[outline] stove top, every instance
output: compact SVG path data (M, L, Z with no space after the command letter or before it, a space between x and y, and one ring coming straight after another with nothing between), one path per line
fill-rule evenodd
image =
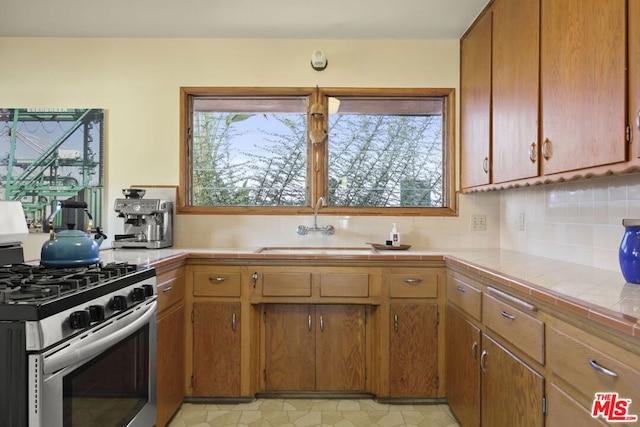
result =
M155 271L151 269L138 270L136 265L123 263L97 264L84 267L62 268L54 268L37 265L21 264L14 264L0 267L0 320L38 320L103 295L113 292L149 277L155 276Z
M53 268L36 265L18 264L0 267L0 304L24 304L37 303L58 298L70 293L78 292L132 272L136 271L136 265L121 263L111 263L106 265L98 264L86 267L62 268Z

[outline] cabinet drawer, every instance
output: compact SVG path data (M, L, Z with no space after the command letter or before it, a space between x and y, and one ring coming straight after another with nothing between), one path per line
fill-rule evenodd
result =
M365 273L319 273L318 277L320 289L320 295L324 297L369 297L369 274Z
M461 278L451 274L447 283L447 299L451 302L479 321L481 320L482 294L480 290L464 281Z
M172 272L158 276L157 295L157 302L158 314L166 308L184 299L185 291L185 281L184 268Z
M221 270L198 271L194 272L194 284L193 292L194 296L209 296L236 297L240 297L241 281L241 276L238 269L230 270L219 269Z
M423 269L410 270L408 269L405 271L389 274L390 298L436 298L438 295L438 288L439 272L431 271L427 271Z
M541 364L544 364L544 322L518 309L511 305L497 299L485 293L482 304L482 315L484 320L484 324L496 332L509 342ZM530 305L523 301L523 307Z
M597 392L617 392L620 398L630 399L634 402L640 402L640 389L638 385L640 381L640 372L630 366L640 367L640 355L629 356L629 361L634 364L629 365L611 355L612 351L623 351L608 343L602 342L599 349L552 327L549 331L547 340L548 344L548 365L555 375L561 378L583 393L591 402Z
M307 272L284 272L280 273L263 273L262 290L262 296L286 296L307 297L311 297L311 273Z
M546 427L564 427L569 426L592 427L606 427L606 424L598 419L593 418L589 410L581 405L575 400L561 389L555 383L551 383L548 393L548 411Z

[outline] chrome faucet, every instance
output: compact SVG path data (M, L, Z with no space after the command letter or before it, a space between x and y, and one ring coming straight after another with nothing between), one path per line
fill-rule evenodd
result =
M314 223L313 227L308 227L300 224L297 228L297 233L301 235L306 235L310 231L321 231L325 235L331 235L335 233L335 229L332 225L328 225L323 227L318 227L317 222L318 211L321 206L326 206L326 199L321 196L317 201L314 208Z
M326 207L326 200L325 198L321 196L317 201L315 205L314 212L314 228L318 228L317 225L317 219L318 211L320 207Z

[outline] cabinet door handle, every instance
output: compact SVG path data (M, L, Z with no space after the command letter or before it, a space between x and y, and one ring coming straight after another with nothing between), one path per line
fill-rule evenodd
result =
M422 279L417 278L408 278L404 280L404 282L410 285L416 285L422 282Z
M320 330L322 331L324 330L324 326L323 315L321 315L320 318Z
M253 285L254 290L256 287L257 282L258 278L258 273L256 272L255 271L252 275Z
M232 328L232 331L236 332L236 313L233 313L232 316L231 324Z
M501 311L501 315L505 318L509 319L510 320L515 320L516 318L516 316L508 313L504 311Z
M209 277L209 281L211 282L220 283L226 280L227 278L228 277L224 277L218 276L220 277Z
M456 290L461 293L465 293L466 291L466 289L460 286L458 286L457 285Z
M480 357L480 366L482 371L485 372L487 371L484 363L487 355L488 355L487 351L485 350L483 350Z
M394 328L395 332L398 332L399 326L398 322L398 318L397 314L394 314Z
M488 157L485 157L483 161L483 171L486 173L488 173L489 169L488 168L488 164L489 160Z
M310 313L308 316L308 330L311 331L312 327L312 318Z
M597 363L595 360L591 359L589 361L590 366L597 371L611 377L618 377L617 373L606 368Z
M164 293L166 293L172 290L174 286L170 285L166 287L161 291Z
M536 143L534 142L530 145L529 154L529 158L532 163L535 163L537 159L536 147Z
M549 160L551 153L551 149L550 151L551 145L551 141L547 138L546 138L543 143L542 146L542 153L543 157L547 160Z
M475 362L477 359L477 354L478 342L476 341L474 341L471 347L472 357Z

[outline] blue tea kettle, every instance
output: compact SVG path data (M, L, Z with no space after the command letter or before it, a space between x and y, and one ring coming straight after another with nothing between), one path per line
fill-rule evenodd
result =
M69 267L88 266L99 262L99 248L102 242L108 237L102 233L101 229L97 226L95 235L92 239L90 235L93 224L93 219L91 215L88 211L86 202L80 202L67 200L58 202L56 208L47 219L49 227L50 239L43 244L41 251L40 264L46 267L59 267L64 268ZM67 224L67 229L54 233L53 219L62 208L79 209L83 209L89 219L86 233L80 230L75 230L75 224Z

